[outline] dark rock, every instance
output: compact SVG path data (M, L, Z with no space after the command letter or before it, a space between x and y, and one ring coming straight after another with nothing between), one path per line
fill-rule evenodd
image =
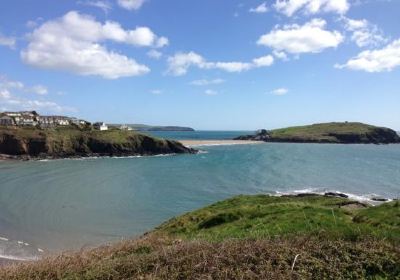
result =
M323 195L325 196L338 197L344 198L348 198L348 195L342 193L334 192L327 192Z
M381 202L387 202L388 200L389 199L378 197L372 197L371 199L372 201Z

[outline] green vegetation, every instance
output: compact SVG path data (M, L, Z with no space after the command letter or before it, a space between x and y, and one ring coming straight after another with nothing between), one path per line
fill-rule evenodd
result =
M0 279L129 279L400 279L400 203L397 201L373 207L343 198L312 195L278 197L262 195L255 196L238 196L170 220L150 233L137 240L124 241L117 244L46 259L37 262L4 267L0 269Z
M25 158L53 158L74 157L97 156L117 156L148 155L178 153L191 153L196 151L187 148L178 142L160 139L138 133L137 132L114 129L106 131L101 131L90 129L80 129L76 127L71 126L67 127L59 127L52 129L42 129L30 127L10 128L0 128L0 154Z
M316 124L305 126L292 127L268 131L264 130L258 134L238 137L238 139L247 140L260 140L268 142L289 142L312 143L346 143L344 144L361 143L368 144L370 143L379 144L400 143L400 138L395 131L388 128L374 126L360 123L345 122L343 123L328 123Z
M169 221L157 228L156 232L163 233L168 235L186 239L201 239L214 242L222 241L228 238L263 238L288 237L299 235L310 235L333 239L356 240L364 238L373 238L388 239L393 241L400 242L400 207L399 202L386 203L380 206L370 207L344 198L319 196L313 195L302 197L289 196L285 197L278 197L263 195L256 196L239 196L184 215Z

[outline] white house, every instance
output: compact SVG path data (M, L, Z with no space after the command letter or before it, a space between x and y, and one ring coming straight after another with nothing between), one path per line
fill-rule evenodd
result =
M98 123L94 123L93 126L96 129L101 131L105 131L108 130L108 126L103 122L96 122Z

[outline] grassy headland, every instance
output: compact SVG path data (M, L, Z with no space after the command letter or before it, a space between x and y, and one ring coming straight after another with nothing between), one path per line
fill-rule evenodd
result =
M47 259L34 263L29 263L0 269L0 279L252 279L400 279L400 203L397 201L374 207L369 206L343 198L316 196L292 197L259 196L239 196L172 219L138 240L126 241L113 245Z
M264 130L254 135L241 136L236 139L245 140L257 140L269 142L321 143L335 143L354 144L358 143L363 144L381 144L400 143L400 138L395 131L388 128L372 126L367 124L350 122L339 123L335 122L333 123L328 123L316 124L305 126L292 127L268 131Z
M71 126L69 127L61 127L50 129L42 129L31 127L22 127L14 128L0 127L0 154L12 157L21 158L58 158L77 157L100 156L123 156L146 155L168 154L175 153L191 153L195 151L185 147L178 142L160 139L145 135L132 131L127 131L115 129L105 131L101 131L90 129L82 129Z

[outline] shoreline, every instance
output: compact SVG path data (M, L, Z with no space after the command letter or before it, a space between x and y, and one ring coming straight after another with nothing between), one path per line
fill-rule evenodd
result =
M300 190L286 191L283 192L277 191L274 193L266 193L264 194L273 197L300 197L298 198L307 197L333 197L346 199L349 201L349 205L355 205L362 208L375 207L387 203L400 200L400 198L390 198L379 196L371 196L371 197L359 195L338 191L332 191L327 190L323 191L319 191L308 189L304 189ZM37 258L24 258L16 256L8 256L0 255L0 268L5 266L16 265L24 263L35 262L41 260L43 256ZM132 239L136 239L146 235L146 233L142 234Z
M238 145L243 145L260 144L265 143L261 141L243 140L176 140L185 146L188 147L209 146L219 146Z

